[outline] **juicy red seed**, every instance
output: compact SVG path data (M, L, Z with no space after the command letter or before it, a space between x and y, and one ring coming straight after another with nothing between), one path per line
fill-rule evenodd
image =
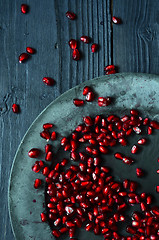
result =
M135 192L135 190L136 190L138 185L137 184L136 182L131 181L130 183L130 187L129 188L130 192Z
M159 185L157 186L156 187L156 192L159 193Z
M66 17L71 20L75 20L77 16L76 15L74 12L67 11L66 13Z
M144 145L145 144L147 140L144 138L142 138L138 140L138 144L140 145Z
M108 148L104 147L105 146L100 146L99 148L100 152L104 154L108 154Z
M139 148L137 145L133 145L131 149L131 153L134 154L136 154L138 152Z
M87 36L81 36L80 40L83 42L88 44L90 42L90 38Z
M138 127L133 127L133 129L136 134L140 134L141 133L141 129Z
M130 188L129 187L129 180L125 179L123 182L123 187L126 189Z
M12 107L12 111L15 113L19 113L19 106L17 104L13 104Z
M77 47L77 40L73 39L70 39L69 41L69 45L71 49L76 49Z
M119 138L118 142L119 140L119 142L122 146L126 146L127 144L127 143L126 139L122 138Z
M112 22L115 24L121 24L121 19L117 17L113 16L112 18Z
M141 211L146 211L147 207L147 204L143 202L141 202L140 207L141 207Z
M46 155L45 160L48 161L52 161L53 157L53 154L50 150Z
M45 84L49 86L53 86L55 84L55 80L49 77L44 77L42 80Z
M95 53L98 49L98 44L94 43L91 45L91 49L92 53Z
M123 154L119 153L115 153L114 155L116 159L120 159L123 160L124 156Z
M99 97L98 100L98 104L100 107L105 106L107 106L111 104L111 98L109 97L105 98L103 97Z
M36 148L32 148L28 153L28 156L31 158L37 158L39 156L40 152L40 150Z
M136 168L136 173L137 177L141 177L144 176L144 173L142 169L140 168Z
M53 124L49 123L45 123L44 125L43 123L43 128L44 130L49 129L53 127Z
M56 140L57 136L56 132L54 130L51 134L51 139L52 141Z
M53 230L52 233L52 235L58 238L59 238L61 234L59 230L55 229L57 230Z
M158 175L159 173L159 168L157 171Z
M149 123L149 119L147 118L146 117L143 121L143 125L148 125Z
M20 53L19 59L19 63L22 63L26 61L29 57L30 56L26 53L22 53L21 55Z
M49 176L47 175L51 172L50 171L48 167L44 167L42 173L44 176Z
M73 153L72 151L70 155L71 159L71 160L76 161L80 160L79 159L79 154L77 152L73 151Z
M40 136L48 141L49 139L50 141L50 133L44 130L44 131L40 133Z
M34 48L30 47L27 47L26 50L29 54L35 54L35 52L36 52Z
M115 74L116 72L116 70L112 70L110 71L106 71L105 73L106 75Z
M85 96L90 92L93 90L88 86L85 86L83 89L83 95Z
M41 220L42 222L46 222L47 221L47 217L45 213L41 213L40 216L41 216Z
M74 99L73 102L76 107L79 107L84 105L84 101L80 99Z
M126 231L131 234L135 234L137 230L133 227L129 226L126 228Z
M65 223L68 228L72 228L75 227L75 223L71 222L72 221L68 221Z
M80 60L81 56L80 57L80 53L78 49L74 49L72 55L72 59L76 61Z
M93 125L93 121L91 117L87 116L85 117L83 117L83 119L84 123L88 126L92 126Z
M39 179L36 179L34 183L34 188L36 189L40 187L42 183L43 182Z
M159 129L159 123L156 121L151 121L150 124L151 127L155 129Z
M138 110L132 109L131 108L130 113L131 115L138 116L139 114Z
M62 234L67 232L68 230L68 228L64 227L59 230L61 232L59 233L63 233Z
M106 65L108 66L104 67L104 71L110 71L115 70L115 66L113 65Z
M68 144L68 139L65 137L64 136L61 140L61 144L62 146L66 146L67 142Z
M88 102L92 102L94 100L95 96L93 92L92 91L90 92L86 95L86 101Z
M29 9L28 5L24 4L21 4L21 12L24 14L28 13Z
M89 231L93 229L94 224L91 222L92 223L88 223L85 228L86 231Z
M148 135L151 135L152 133L152 127L149 126L147 131Z

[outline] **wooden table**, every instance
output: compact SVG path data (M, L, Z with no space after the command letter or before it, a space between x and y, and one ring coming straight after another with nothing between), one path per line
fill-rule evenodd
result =
M25 15L21 13L20 8L22 1L0 0L0 47L1 51L0 64L0 130L1 134L0 149L0 223L0 240L10 240L14 239L9 219L7 197L9 176L15 153L22 138L32 122L45 107L62 93L82 82L87 80L104 74L104 66L110 64L115 64L118 68L119 72L139 72L159 74L159 0L64 0L45 1L33 0L26 1L30 8L30 12ZM68 41L72 38L79 39L83 35L87 35L91 37L93 42L100 44L99 52L93 54L91 51L91 45L84 44L79 42L79 48L82 54L82 60L77 62L71 59L71 51L68 45ZM20 53L25 52L27 45L36 48L37 52L30 60L22 64L18 63L18 57ZM42 79L45 76L50 76L56 80L56 85L53 87L49 87L43 84ZM66 18L65 13L69 10L73 11L78 15L77 20L71 21ZM121 25L112 25L111 19L112 15L120 17L123 22ZM11 107L13 103L19 104L21 110L20 114L13 114Z

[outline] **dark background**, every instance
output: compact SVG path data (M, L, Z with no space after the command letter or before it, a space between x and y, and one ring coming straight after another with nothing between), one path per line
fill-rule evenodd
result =
M36 0L23 2L19 0L0 0L0 131L1 135L0 148L0 240L12 240L13 238L8 212L7 194L8 190L8 182L12 163L18 146L27 129L40 112L51 102L61 94L67 90L87 80L104 74L104 66L112 63L118 66L119 72L139 72L159 74L159 62L158 58L159 46L159 0L63 0ZM71 51L68 45L68 40L72 38L79 39L83 35L87 35L91 37L93 42L100 44L99 52L93 54L90 49L91 45L79 43L79 48L82 54L81 61L76 62L71 59ZM21 64L18 61L18 57L28 46L36 48L37 52L28 62ZM42 79L45 75L56 79L56 86L50 87L43 84ZM72 22L65 17L65 12L69 10L77 13L78 19ZM30 12L25 15L21 13L20 9L21 3L27 3L30 7ZM123 22L121 25L112 25L111 20L112 15L120 17ZM13 114L11 107L13 103L20 104L21 114Z

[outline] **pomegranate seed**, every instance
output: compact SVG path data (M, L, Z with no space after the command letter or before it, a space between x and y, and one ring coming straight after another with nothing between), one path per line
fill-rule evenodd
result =
M123 154L119 153L115 153L114 155L116 159L118 159L123 160L124 156Z
M46 155L45 160L48 161L52 161L53 157L53 154L50 150Z
M43 128L44 130L49 129L53 127L53 124L49 123L45 123L44 125L43 123Z
M130 112L131 115L138 116L139 114L139 112L137 110L133 109L131 109Z
M159 168L157 171L158 175L159 173Z
M53 230L52 233L52 235L58 238L59 238L61 234L59 230Z
M31 158L37 158L39 156L40 152L40 150L36 148L32 148L28 153L28 156Z
M159 123L156 121L151 121L150 124L151 127L155 129L159 129Z
M80 40L83 42L88 44L90 42L90 38L87 36L81 36Z
M52 141L56 140L57 136L55 131L54 130L51 134L51 139Z
M29 57L30 56L26 53L22 53L21 55L20 53L19 59L19 63L22 63L26 61Z
M159 186L156 186L156 192L159 193Z
M29 54L35 54L35 52L36 52L34 48L30 47L27 47L26 50Z
M74 49L72 55L72 59L76 61L80 60L81 56L80 57L80 53L78 49Z
M92 53L95 53L98 49L98 44L94 43L91 45L91 49Z
M74 12L67 11L66 13L66 17L71 20L75 20L77 16L76 15Z
M26 4L21 4L21 12L24 14L28 13L29 9L28 5Z
M80 99L74 99L73 102L76 107L79 107L84 105L84 101Z
M141 201L140 208L141 206L141 211L144 211L145 212L147 208L147 207L146 203L142 202Z
M45 77L41 80L48 86L53 86L55 84L55 80L49 77Z
M70 39L69 41L69 45L71 49L76 49L77 47L77 40L73 39Z
M107 106L111 104L111 98L109 97L105 98L103 97L99 97L98 100L98 104L100 107L105 106Z
M86 101L88 102L92 102L94 100L95 96L93 92L88 92L88 94L86 96Z
M104 154L108 154L108 148L104 147L105 146L100 146L99 148L100 152Z
M148 135L151 135L152 133L152 127L149 126L147 132L148 130Z
M133 127L133 129L136 134L140 134L141 133L141 129L138 127Z
M43 182L39 179L36 179L34 183L34 188L36 189L40 187L42 183Z
M50 140L50 133L44 130L44 131L40 133L40 136L48 141Z
M106 71L105 73L106 75L115 74L116 72L116 70L112 70L110 71Z
M142 138L138 140L138 144L140 145L144 145L146 143L146 139L144 138Z
M142 169L140 168L136 168L136 173L137 177L141 177L144 176L144 173Z
M126 231L131 234L135 234L137 230L133 227L129 226L126 228Z
M89 86L85 86L83 89L83 95L85 96L90 92L92 92L92 90Z
M129 188L130 192L135 192L137 188L137 183L132 181L130 183L130 187Z
M41 216L41 220L42 222L46 222L47 220L46 214L45 213L41 213L40 216Z
M110 71L115 70L115 66L113 65L107 65L109 66L104 67L104 71Z
M12 107L12 111L15 113L19 113L19 106L17 104L13 104Z
M49 176L47 175L51 172L50 171L48 167L44 167L42 174L45 176Z
M119 140L119 142L122 146L126 146L127 144L127 143L126 139L122 138L119 138L118 142Z
M64 227L59 230L61 232L59 233L63 233L62 234L67 232L68 230L68 228Z
M45 147L45 151L46 155L50 150L51 152L52 146L53 145L48 144L46 144Z
M93 121L91 117L87 116L85 117L83 117L83 119L84 123L88 126L92 126L93 125Z
M117 17L113 16L112 18L112 22L115 24L121 24L121 19Z
M134 154L136 154L138 152L139 148L137 145L133 145L131 149L131 153Z

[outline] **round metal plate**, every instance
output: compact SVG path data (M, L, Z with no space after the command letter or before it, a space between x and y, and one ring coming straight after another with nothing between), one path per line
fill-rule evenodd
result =
M46 223L41 223L40 214L44 210L43 205L45 201L44 187L36 191L33 187L33 183L36 177L44 178L42 175L36 174L30 170L35 160L28 157L28 152L31 148L36 147L42 149L47 142L38 136L41 131L43 123L47 122L51 122L55 125L54 130L59 133L59 137L67 135L79 124L82 122L82 117L86 115L105 114L113 113L120 116L128 113L131 108L139 109L143 116L153 119L159 120L159 77L155 75L127 73L122 74L117 74L109 76L103 76L86 82L66 92L50 104L37 118L33 123L25 135L17 151L11 172L9 190L9 206L12 225L16 240L28 239L44 240L55 239L51 234L50 226ZM140 153L135 156L135 164L129 167L113 157L113 152L103 158L103 165L110 166L113 170L113 174L118 181L126 178L137 180L140 184L139 192L144 191L154 194L155 202L159 206L159 197L155 191L155 187L158 181L156 171L159 167L157 160L159 156L158 146L159 140L159 134L154 130L154 134L148 137L149 140L146 147ZM114 98L114 103L107 107L103 108L98 107L97 100L91 103L87 103L82 107L77 108L73 104L73 98L83 98L82 91L85 85L91 86L95 91L97 96L110 96ZM96 236L92 233L84 230L80 230L78 239L86 240L90 238L93 240L98 239L103 239L103 236ZM130 147L140 136L130 138L128 147L123 147L119 146L115 147L116 151L120 151L131 156L130 151ZM143 168L147 175L141 179L136 179L135 170L137 166ZM53 143L55 154L60 146L59 141ZM44 152L39 159L44 159ZM66 236L59 239L70 239Z

